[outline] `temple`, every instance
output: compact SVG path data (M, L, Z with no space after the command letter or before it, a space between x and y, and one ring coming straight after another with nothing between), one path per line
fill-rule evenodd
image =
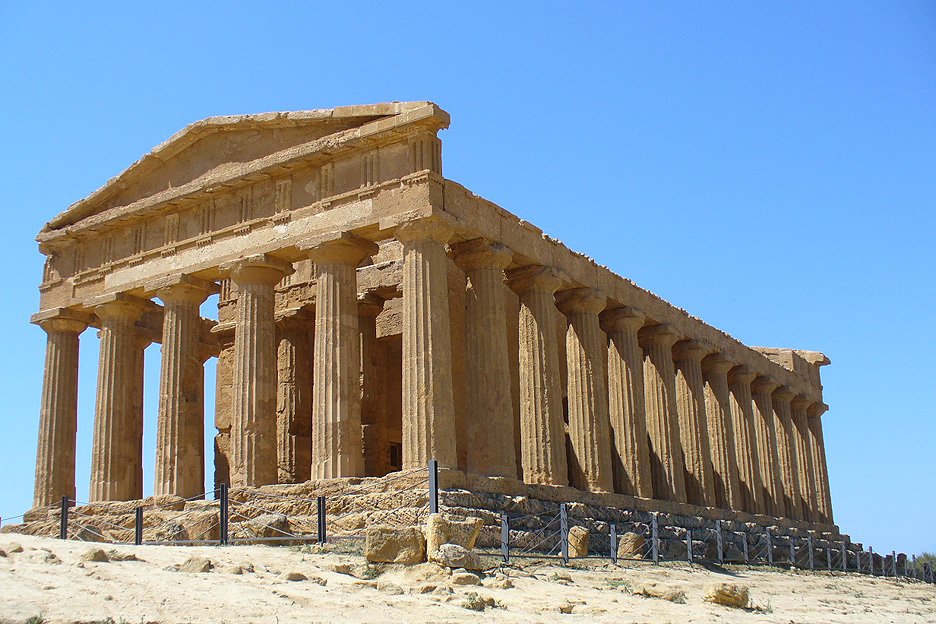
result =
M449 125L449 115L432 102L397 102L323 110L208 118L183 129L88 197L53 218L37 236L45 260L39 312L31 318L48 336L41 404L34 506L38 508L75 494L79 335L90 326L99 329L100 351L92 455L90 500L115 501L142 498L143 361L146 345L161 343L161 370L154 473L155 493L194 497L205 491L204 362L217 357L214 457L216 483L246 486L372 476L423 466L431 459L466 474L784 518L803 523L831 525L832 514L821 417L825 411L819 369L830 361L819 351L749 347L567 247L532 225L443 176L440 131ZM201 318L200 305L219 293L218 321Z

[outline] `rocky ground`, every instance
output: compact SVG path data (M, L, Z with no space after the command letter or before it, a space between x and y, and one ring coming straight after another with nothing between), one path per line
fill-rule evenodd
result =
M316 547L233 546L227 547L112 546L4 533L0 539L0 622L36 624L40 622L214 623L361 622L597 622L852 623L856 622L899 623L936 622L936 586L840 573L788 571L738 567L711 569L679 563L655 566L637 561L620 566L588 559L563 568L554 561L523 560L522 565L498 566L480 576L427 564L408 567L367 565L351 544L329 546L325 553ZM710 583L725 581L749 588L750 603L746 609L727 607L702 600Z

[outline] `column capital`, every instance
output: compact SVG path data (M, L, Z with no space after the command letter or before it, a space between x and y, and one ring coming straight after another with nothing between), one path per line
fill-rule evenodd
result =
M34 314L30 317L30 322L40 326L45 332L61 332L79 334L83 332L91 322L92 318L91 314L67 308L51 308L53 309L44 310Z
M417 243L430 241L445 244L451 239L455 232L455 227L446 220L436 216L406 222L396 227L395 238L405 246L409 246Z
M513 261L513 253L505 246L483 238L477 238L468 241L451 245L454 261L458 267L467 272L478 269L497 269L504 270Z
M292 274L294 270L292 264L274 257L268 254L258 254L247 256L239 259L223 263L220 268L220 272L229 274L232 281L236 284L242 284L257 283L271 285L276 285L284 276Z
M644 314L635 308L628 306L625 306L606 310L600 315L601 324L606 331L615 331L619 329L630 329L639 330L643 324L646 317Z
M773 400L777 402L791 402L795 396L795 392L787 386L782 385L773 392Z
M749 384L754 380L757 375L757 373L744 365L738 365L728 371L729 383L739 382Z
M800 394L794 397L791 402L791 407L794 409L800 409L804 410L810 406L813 402L804 395Z
M344 264L356 267L364 258L379 253L379 245L371 241L349 232L342 231L317 236L296 245L299 250L307 252L309 258L316 264Z
M770 395L772 392L781 385L768 376L758 376L752 383L752 392L756 394L764 393Z
M659 345L665 348L671 348L681 337L669 324L658 324L640 329L638 333L638 338L641 346L655 345Z
M93 298L90 303L93 307L96 315L101 319L110 318L129 318L135 321L146 312L157 307L151 301L118 292Z
M824 403L820 401L811 404L807 409L807 414L808 418L813 419L819 419L830 407Z
M674 360L678 361L683 360L693 360L700 363L705 356L712 350L698 341L693 339L685 339L674 344L673 349Z
M562 283L559 270L553 267L538 265L528 265L506 271L508 286L516 293L520 294L530 291L540 291L552 295L561 287Z
M721 352L716 352L708 355L703 358L701 362L702 368L704 373L726 374L737 364L726 356L726 354Z
M382 298L372 293L361 293L357 295L358 310L360 315L367 316L376 317L382 312L385 300Z
M596 315L604 309L607 303L607 299L605 295L596 289L584 287L563 291L557 296L557 305L560 311L567 315L577 313L594 314Z

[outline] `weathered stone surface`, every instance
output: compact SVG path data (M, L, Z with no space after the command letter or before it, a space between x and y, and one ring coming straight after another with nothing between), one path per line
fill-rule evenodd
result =
M644 557L645 540L643 536L632 532L627 532L618 537L617 557L623 559L638 559Z
M570 558L582 558L588 556L589 546L589 532L587 528L580 526L574 526L569 529L568 535L569 555Z
M212 567L212 563L208 558L199 556L192 556L180 565L178 569L182 572L197 573L209 572Z
M92 548L81 555L81 560L87 562L106 562L110 561L108 554L100 548Z
M704 590L703 600L717 604L725 605L730 607L743 608L747 606L749 597L749 592L747 586L726 582L718 582L707 585Z
M480 518L474 517L455 517L437 513L430 515L427 521L425 533L427 551L431 556L442 544L456 544L468 550L473 549L484 521Z
M451 568L463 568L469 570L478 570L482 569L480 558L473 552L459 545L446 543L441 545L436 549L429 553L429 561L444 566Z
M655 582L649 582L640 585L635 588L632 593L634 595L664 599L676 603L684 603L686 600L686 592L679 587Z
M451 583L454 585L480 585L480 577L476 574L465 571L455 572L451 578Z
M383 525L369 525L366 532L365 555L368 561L373 562L402 563L408 565L419 563L425 560L426 550L426 542L422 531L415 527L394 527Z

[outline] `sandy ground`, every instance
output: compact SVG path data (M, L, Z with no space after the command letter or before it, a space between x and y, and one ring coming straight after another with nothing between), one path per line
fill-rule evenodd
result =
M102 546L105 551L136 555L138 561L83 562L83 557L94 545L10 534L0 535L0 600L0 623L116 622L141 623L213 622L286 624L292 622L533 622L684 623L695 622L744 623L899 623L936 622L936 585L826 572L795 572L734 567L717 571L680 563L655 566L639 562L618 566L591 560L564 567L553 562L526 560L523 566L503 566L488 572L480 586L455 585L447 570L431 564L405 568L391 566L379 574L355 554L309 552L309 547L232 546L228 547ZM703 602L704 586L715 581L729 581L750 587L751 608L743 610ZM634 591L651 584L685 594L684 602L634 595ZM177 569L192 556L208 558L213 566L209 572L187 572ZM480 612L465 608L472 592L496 604ZM305 580L286 580L292 574L305 576Z

